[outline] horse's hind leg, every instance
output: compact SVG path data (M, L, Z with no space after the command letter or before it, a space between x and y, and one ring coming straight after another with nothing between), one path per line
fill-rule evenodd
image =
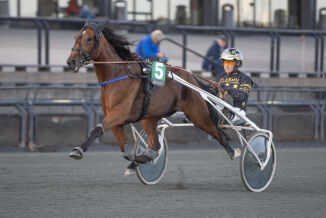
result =
M184 110L183 110L188 119L191 120L194 125L212 136L222 145L229 155L231 159L234 159L240 156L241 152L241 151L237 149L235 151L229 144L227 138L224 132L215 125L214 124L210 118L208 109L203 104L193 104L189 105L185 104ZM199 106L202 105L203 107Z
M134 146L128 143L128 139L127 138L124 129L124 127L125 126L122 125L112 128L112 130L120 147L120 151L122 152L122 157L123 157L127 160L132 161L134 156Z
M147 136L147 139L148 147L143 154L139 155L140 156L135 156L135 161L139 163L143 164L150 161L154 159L158 156L158 151L160 148L160 144L158 139L157 128L157 124L160 119L156 118L157 119L150 119L142 120L141 123L144 130Z
M124 125L123 127L122 125L111 129L113 132L120 147L121 155L127 160L131 161L131 162L127 167L125 172L124 173L125 176L128 176L135 175L136 171L137 164L133 161L134 157L134 146L133 144L129 144L124 129Z

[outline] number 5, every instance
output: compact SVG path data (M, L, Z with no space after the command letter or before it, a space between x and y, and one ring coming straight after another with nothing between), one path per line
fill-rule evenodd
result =
M155 77L158 79L162 79L163 77L163 67L164 67L163 63L157 62L156 63L155 68L156 74L155 72Z

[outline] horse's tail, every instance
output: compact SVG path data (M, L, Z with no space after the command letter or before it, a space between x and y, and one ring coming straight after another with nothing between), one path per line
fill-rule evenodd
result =
M216 96L218 95L218 88L210 83L208 82L204 82L204 80L194 75L180 67L172 66L167 66L169 70L170 70L175 73L178 71L185 72L191 75L199 85L200 88ZM229 141L230 139L224 131L218 126L219 124L219 114L217 111L210 103L206 102L209 112L210 119L219 131L224 141Z
M227 135L222 129L218 127L219 121L219 114L217 111L210 103L206 102L209 112L210 118L214 124L219 130L223 139L227 141L231 140L230 139ZM199 83L200 88L216 96L218 95L218 90L217 88L212 86L211 84L203 82L201 79L195 76L192 77L197 81L198 85Z

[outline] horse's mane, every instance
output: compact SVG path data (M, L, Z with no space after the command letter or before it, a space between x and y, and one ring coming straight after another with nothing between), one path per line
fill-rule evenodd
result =
M136 54L131 52L129 47L134 45L134 43L127 40L126 37L116 34L113 30L108 27L104 27L106 28L103 28L102 33L106 39L113 47L119 56L124 60L135 60L139 57Z
M110 21L109 20L105 21L101 21L93 19L86 21L85 26L85 27L89 27L94 31L97 38L98 39L101 32L104 36L106 40L110 43L120 57L124 60L137 60L138 56L134 53L130 51L130 46L134 46L134 43L127 40L125 36L119 35L115 33L112 27L109 27L110 23Z

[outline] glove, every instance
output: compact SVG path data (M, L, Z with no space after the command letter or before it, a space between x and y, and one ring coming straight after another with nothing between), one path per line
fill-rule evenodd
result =
M220 83L218 84L220 88L225 89L226 86L225 83Z

